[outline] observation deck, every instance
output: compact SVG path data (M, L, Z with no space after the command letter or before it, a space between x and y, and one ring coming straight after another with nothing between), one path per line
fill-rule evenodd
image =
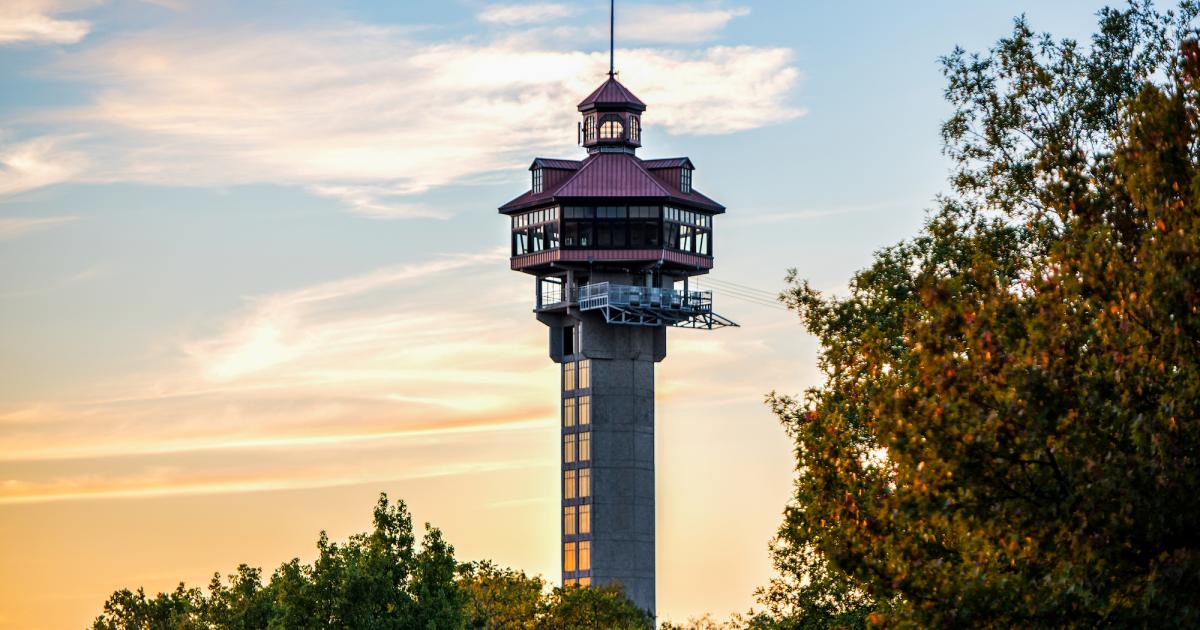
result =
M551 283L542 289L538 305L538 311L562 309L574 305L582 312L599 311L608 324L654 327L670 326L679 328L710 329L739 325L712 311L712 291L683 291L600 282L572 289L567 296L559 284Z

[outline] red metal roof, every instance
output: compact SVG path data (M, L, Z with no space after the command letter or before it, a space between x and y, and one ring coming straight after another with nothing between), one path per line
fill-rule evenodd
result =
M579 112L596 108L600 106L610 106L625 107L645 112L646 105L611 75L604 83L578 105Z
M548 187L540 193L529 191L507 203L499 209L501 213L508 213L553 201L571 200L578 203L589 198L600 200L620 197L657 200L661 202L672 202L716 213L725 212L723 206L693 189L690 193L684 193L651 174L645 167L643 161L629 153L594 153L584 160L576 171L557 185Z
M584 162L576 160L572 160L545 158L534 158L533 163L530 168L531 171L534 167L543 168L556 169L563 170L578 170Z
M688 157L679 157L677 158L665 158L649 160L644 160L642 163L647 170L651 170L671 168L681 168L686 167L694 169L694 166Z

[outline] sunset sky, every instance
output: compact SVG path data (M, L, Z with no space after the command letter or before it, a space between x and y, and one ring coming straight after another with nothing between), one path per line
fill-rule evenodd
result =
M270 570L294 556L311 560L321 528L337 539L368 528L373 499L381 490L407 501L417 520L442 527L460 559L489 559L557 579L558 536L557 367L546 357L546 330L532 316L533 282L507 268L507 224L495 209L527 188L527 167L534 156L577 158L575 104L603 80L607 65L607 1L496 4L483 1L2 0L0 7L0 628L79 628L91 622L109 593L122 586L170 589L181 579L198 586L244 562ZM621 80L646 103L643 157L691 156L697 188L730 208L715 223L716 279L776 293L789 266L823 290L837 292L874 251L914 233L944 184L948 163L940 154L939 125L948 112L936 59L956 46L983 49L1009 30L1011 18L1025 10L1035 28L1081 39L1091 33L1098 2L861 3L716 1L618 2L617 63ZM766 548L790 492L790 444L761 399L772 389L795 393L818 383L815 344L787 310L717 292L715 309L743 326L711 332L671 330L669 356L657 369L658 610L661 620L746 609L771 572Z

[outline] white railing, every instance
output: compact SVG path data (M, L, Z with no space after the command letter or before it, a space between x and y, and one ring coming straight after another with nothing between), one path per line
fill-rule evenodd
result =
M622 306L655 308L699 312L711 310L712 298L712 291L678 291L671 289L614 284L604 282L582 286L572 291L581 311L610 306Z

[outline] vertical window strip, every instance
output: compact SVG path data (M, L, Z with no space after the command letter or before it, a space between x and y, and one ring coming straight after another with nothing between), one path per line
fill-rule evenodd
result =
M577 457L578 461L583 462L590 461L591 457L590 437L592 432L588 431L579 433L578 442L578 452Z
M578 523L577 532L580 534L591 534L591 505L587 504L582 505L578 506Z
M563 402L563 424L565 428L575 427L576 423L576 398L566 398Z
M564 543L563 550L563 568L564 572L573 572L577 570L576 555L576 543L572 542Z
M564 507L563 531L565 536L575 535L578 531L576 525L576 507L572 506Z
M568 470L564 472L563 495L564 499L572 499L576 498L577 494L576 488L577 484L577 470Z
M590 472L590 468L583 468L578 470L578 490L577 494L578 498L587 498L591 496L591 486L590 482L591 478Z
M563 391L568 392L573 391L576 387L576 363L568 361L563 363Z
M563 436L563 459L564 463L574 463L576 460L576 434L567 434Z
M582 571L586 571L590 570L590 541L585 541L578 542L578 553L577 570Z
M590 425L590 395L585 395L577 398L576 421L579 426L586 426Z
M590 359L581 359L578 363L578 389L587 389L591 387L590 382Z

